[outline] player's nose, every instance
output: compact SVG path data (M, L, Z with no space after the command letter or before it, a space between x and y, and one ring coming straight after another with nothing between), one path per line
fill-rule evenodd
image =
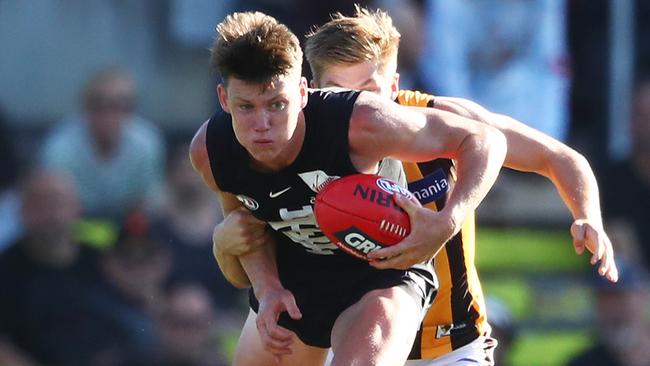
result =
M266 131L270 129L271 125L271 116L268 112L263 109L259 109L256 114L255 116L254 127L255 131Z

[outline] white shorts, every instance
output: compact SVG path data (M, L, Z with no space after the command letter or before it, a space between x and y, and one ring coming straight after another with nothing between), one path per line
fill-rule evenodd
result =
M405 366L490 366L494 365L494 350L497 345L496 339L489 337L481 336L470 343L447 354L431 359L409 360L405 363Z
M407 360L404 366L494 366L494 351L498 343L496 339L489 337L481 336L470 343L447 354L431 359ZM324 366L329 366L333 355L330 347Z

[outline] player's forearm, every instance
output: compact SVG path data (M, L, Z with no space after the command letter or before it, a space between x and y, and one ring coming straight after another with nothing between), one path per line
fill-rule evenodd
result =
M487 194L497 178L504 161L507 150L506 140L502 133L493 128L485 126L484 133L477 135L471 135L464 140L456 158L457 174L457 181L447 203L441 213L446 213L455 225L457 232L469 213L474 211Z
M251 283L246 272L240 262L239 258L236 256L227 254L220 250L215 246L213 250L215 258L225 278L234 286L238 288L247 288L251 286Z
M279 277L275 255L275 243L270 243L267 245L263 246L257 250L245 255L239 257L240 262L249 278L255 293L258 299L262 297L263 292L271 288L283 288L281 283Z
M566 147L562 153L557 155L552 159L548 159L546 176L552 181L559 193L563 201L571 212L574 219L586 219L598 223L602 225L601 212L599 198L599 194L597 182L589 163L582 155L567 147Z

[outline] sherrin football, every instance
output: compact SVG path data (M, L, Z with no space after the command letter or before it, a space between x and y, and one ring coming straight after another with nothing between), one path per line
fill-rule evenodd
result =
M367 254L371 251L398 243L410 232L410 221L407 213L400 208L393 198L394 194L401 194L412 200L412 194L406 189L391 180L377 175L365 174L355 174L338 179L330 183L317 194L314 209L315 218L321 230L330 241L346 252L361 259L367 259Z

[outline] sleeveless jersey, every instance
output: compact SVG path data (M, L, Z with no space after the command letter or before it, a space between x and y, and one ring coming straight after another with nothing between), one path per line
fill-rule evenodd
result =
M435 258L435 271L439 281L439 289L418 333L413 349L409 358L414 359L439 357L471 342L479 336L487 334L491 331L486 319L484 299L474 262L475 248L475 238L474 215L464 222L461 232L450 240ZM424 207L437 211L443 208L453 187L455 179L454 163L448 159L438 159L421 163L403 163L409 189L420 201ZM433 107L433 96L415 91L400 91L396 100L399 104L408 106Z
M344 253L328 240L317 226L313 213L313 205L316 193L329 182L338 177L358 173L350 159L348 140L349 123L354 103L359 93L352 91L327 91L316 90L310 91L307 105L303 110L306 128L303 145L295 161L281 171L263 172L251 168L248 152L239 143L234 134L230 117L224 113L218 113L212 117L207 126L206 143L211 168L215 181L221 190L235 195L254 216L268 223L276 243L276 257L280 279L285 288L292 291L300 308L326 306L329 298L341 297L346 291L355 292L364 282L374 278L386 277L389 284L394 277L396 283L407 272L402 270L378 270L361 260ZM397 161L398 170L393 164L382 163L379 174L399 181L403 172L401 166ZM431 281L436 282L431 268Z

